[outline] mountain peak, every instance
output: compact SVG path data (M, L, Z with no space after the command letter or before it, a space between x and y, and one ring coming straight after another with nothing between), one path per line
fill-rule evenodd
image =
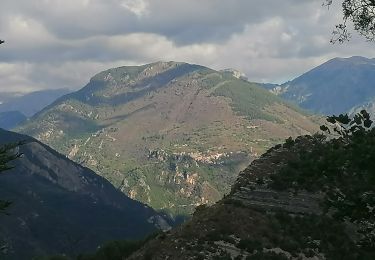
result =
M91 80L103 80L103 79L107 81L111 79L115 79L119 80L122 78L123 82L125 79L125 81L132 78L133 80L138 81L148 77L156 76L156 75L164 72L182 67L185 68L205 68L198 65L181 62L171 61L158 61L151 63L142 65L124 66L109 69L101 72L95 75Z
M237 171L230 167L232 161L241 167L277 139L283 139L291 135L315 131L316 125L307 117L275 96L253 83L235 78L232 74L220 72L198 65L176 62L156 62L141 66L130 66L111 69L98 74L82 89L60 100L21 127L20 131L30 134L48 143L71 158L108 177L121 191L158 209L164 209L180 213L190 211L195 205L215 201L228 189ZM212 178L216 167L226 174L216 175ZM294 115L286 121L285 114ZM265 130L268 126L272 131Z
M347 58L334 58L314 68L293 80L289 82L285 83L281 86L281 91L278 92L281 96L298 104L304 108L318 113L327 114L337 114L346 113L353 107L366 101L370 97L375 96L375 89L372 87L375 80L375 59L371 59L359 56L354 56Z
M224 69L219 72L229 73L234 77L240 79L248 80L247 79L246 74L238 70L231 68L226 68L228 69Z
M145 66L177 66L183 64L189 64L185 62L171 61L166 61L161 60L151 63L143 65Z
M361 56L353 56L345 58L340 57L334 58L323 64L322 65L322 66L327 63L338 63L336 62L343 63L347 63L364 64L371 64L375 63L375 59L372 59Z

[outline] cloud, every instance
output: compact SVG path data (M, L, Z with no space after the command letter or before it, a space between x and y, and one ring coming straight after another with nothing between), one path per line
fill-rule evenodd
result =
M147 2L143 0L124 0L121 2L121 6L127 9L133 13L138 17L141 17L148 14L149 13L148 6L148 2Z
M354 37L349 44L332 46L329 42L334 25L341 20L339 1L329 10L321 6L322 0L236 0L228 1L206 0L19 0L3 0L0 12L0 36L6 40L6 44L0 47L0 92L7 90L28 91L38 89L68 87L74 89L81 88L96 72L116 66L150 63L159 60L173 60L200 64L217 69L232 67L245 72L252 81L279 82L288 80L333 57L359 55L374 57L375 52L372 44L359 37Z

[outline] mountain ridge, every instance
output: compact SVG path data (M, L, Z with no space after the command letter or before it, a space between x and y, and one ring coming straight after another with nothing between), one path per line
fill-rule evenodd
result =
M268 85L264 88L271 88L271 92L297 104L304 108L317 113L328 115L346 113L350 111L354 107L363 103L375 96L375 91L372 85L375 80L375 59L370 59L359 56L353 56L348 58L334 58L304 73L300 76L283 84L276 86Z
M54 89L50 90L42 90L26 93L0 93L0 112L14 111L18 111L25 115L25 116L30 117L58 98L70 92L70 90L66 89Z
M90 170L77 164L45 145L30 137L0 129L0 144L24 142L18 149L23 156L10 164L15 167L1 175L0 194L1 199L11 200L12 204L7 211L10 215L1 217L3 225L0 229L0 242L2 249L0 254L3 259L30 259L35 256L55 254L64 254L72 256L78 253L93 251L101 244L107 240L122 239L139 239L159 229L168 229L174 221L146 206L127 197L116 189L107 181Z

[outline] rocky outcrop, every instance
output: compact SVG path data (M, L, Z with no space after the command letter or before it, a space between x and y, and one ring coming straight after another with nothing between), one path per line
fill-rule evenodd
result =
M274 174L278 174L281 168L298 155L298 151L304 149L306 152L313 147L312 137L308 136L301 136L296 139L293 147L286 145L278 145L272 148L255 161L239 175L238 179L233 187L230 195L230 199L237 201L251 207L259 208L265 210L280 211L299 214L320 214L322 210L319 204L324 194L301 191L297 192L291 191L279 191L273 190L268 187L269 177Z
M210 207L204 206L197 207L193 217L181 227L173 230L145 244L143 248L132 255L129 259L258 259L279 259L286 260L309 259L319 260L330 259L364 259L373 256L373 245L369 244L365 245L358 243L358 227L347 218L342 221L334 217L334 210L325 208L324 204L325 194L321 191L312 191L289 189L279 189L273 186L273 177L282 174L285 167L301 155L301 152L307 153L313 150L320 137L303 136L272 148L253 163L241 173L231 192L216 204ZM372 223L371 215L368 223ZM371 237L371 233L365 235Z
M322 211L319 205L319 202L322 196L306 192L301 192L294 194L291 192L280 192L268 189L256 189L244 187L240 187L239 190L232 194L230 198L235 201L241 203L246 206L254 208L258 208L262 210L279 211L292 213L299 214L320 214Z

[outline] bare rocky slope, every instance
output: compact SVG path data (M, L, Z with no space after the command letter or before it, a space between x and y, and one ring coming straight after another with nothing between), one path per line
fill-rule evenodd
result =
M175 62L159 62L142 66L122 67L104 71L94 76L86 86L77 92L64 96L33 117L17 131L28 134L48 144L71 159L88 167L107 179L120 190L132 198L146 203L156 209L168 211L176 215L189 213L199 204L216 202L229 190L239 172L268 148L290 136L296 136L315 132L317 128L314 118L256 85L238 77L230 71L216 71L202 66Z

